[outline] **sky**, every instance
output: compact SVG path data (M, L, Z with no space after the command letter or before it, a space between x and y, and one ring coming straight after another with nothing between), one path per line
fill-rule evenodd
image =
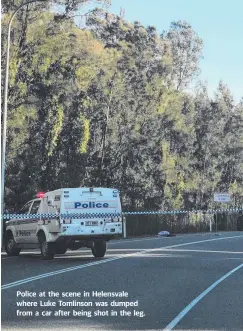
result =
M221 79L230 89L235 101L238 103L243 96L243 0L112 0L112 4L107 11L117 14L120 14L120 8L125 8L125 14L124 19L133 22L137 20L145 26L154 25L159 33L164 30L168 30L172 21L185 20L192 25L193 28L204 41L203 56L205 58L200 61L201 74L199 78L207 83L210 96L212 96L218 85Z

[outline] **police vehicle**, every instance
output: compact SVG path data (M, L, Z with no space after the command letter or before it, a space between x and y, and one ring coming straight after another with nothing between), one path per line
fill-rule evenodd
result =
M6 253L10 256L17 256L24 249L31 249L40 248L43 259L49 260L54 258L55 254L65 254L67 249L76 250L84 247L91 248L93 255L97 258L104 257L107 249L107 242L113 238L122 236L123 230L123 223L121 215L121 204L118 190L109 188L64 188L45 193L41 192L37 194L37 198L27 202L18 214L18 218L6 221L5 244ZM86 218L77 215L85 214ZM87 217L89 214L96 214L91 217ZM47 218L48 214L54 215ZM76 214L76 217L72 216Z

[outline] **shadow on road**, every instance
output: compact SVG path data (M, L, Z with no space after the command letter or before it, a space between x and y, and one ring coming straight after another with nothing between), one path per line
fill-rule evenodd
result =
M21 262L21 261L25 262L27 260L32 260L36 262L38 259L38 264L42 262L43 264L50 263L54 264L57 263L59 264L61 261L62 265L63 263L84 262L92 262L102 260L109 259L108 257L106 258L96 258L92 257L78 256L74 254L62 255L56 255L53 260L43 260L41 256L41 254L25 254L21 255L18 255L20 256L14 258L10 257L6 257L2 259L11 262L9 261L16 263L16 261Z

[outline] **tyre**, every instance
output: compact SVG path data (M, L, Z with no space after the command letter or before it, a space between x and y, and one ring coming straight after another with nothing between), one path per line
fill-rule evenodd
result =
M44 233L42 233L39 235L39 239L41 254L43 259L46 260L51 260L53 259L55 254L54 250L54 246L53 243L50 243L46 241L46 238Z
M91 249L94 257L99 258L104 257L106 252L107 246L106 241L104 240L97 240L99 241L94 241L94 244L92 248Z
M14 239L12 232L8 232L6 235L5 240L5 250L8 256L18 256L21 250L21 248L17 247L17 245Z

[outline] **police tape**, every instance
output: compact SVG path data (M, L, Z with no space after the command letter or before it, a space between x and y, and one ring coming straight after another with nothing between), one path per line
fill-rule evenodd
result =
M27 219L53 219L53 218L57 219L61 218L62 219L77 219L108 218L114 218L126 216L137 215L163 215L198 214L203 214L228 213L235 213L242 212L243 208L241 207L239 208L218 209L200 210L175 210L167 211L169 210L149 211L139 211L115 213L71 213L59 214L55 213L49 214L51 213L35 214L1 214L1 218L5 220L14 219L22 219L20 220Z

